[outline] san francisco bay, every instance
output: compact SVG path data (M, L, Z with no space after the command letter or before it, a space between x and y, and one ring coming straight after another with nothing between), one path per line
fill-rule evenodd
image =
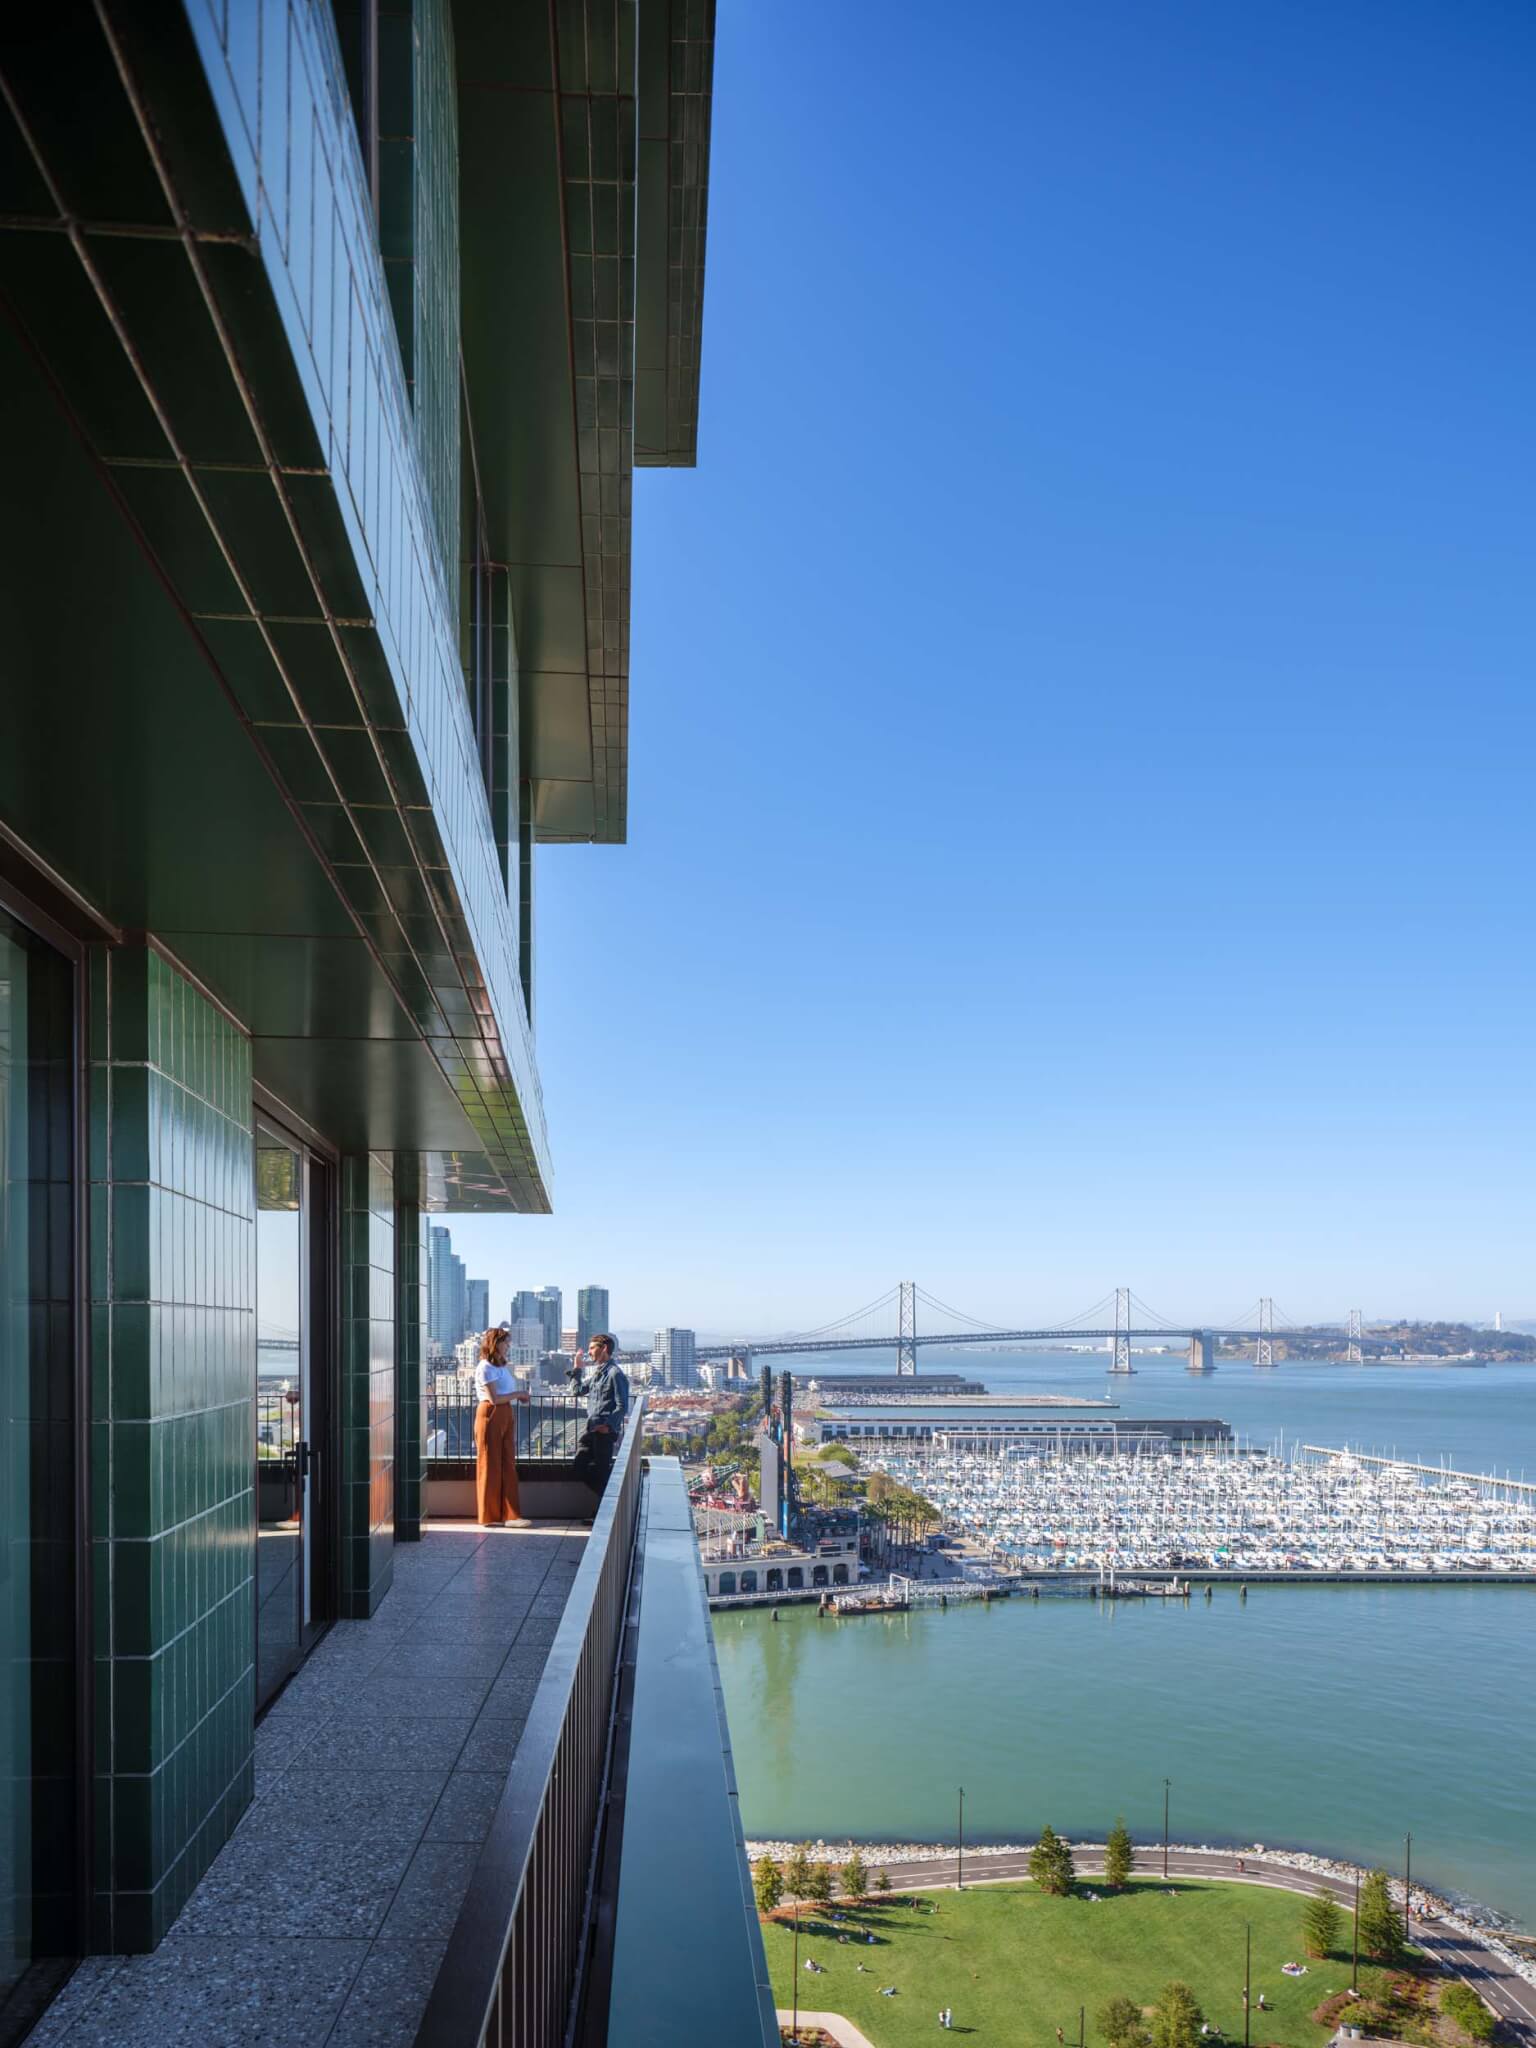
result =
M1166 1777L1174 1840L1299 1846L1401 1869L1405 1833L1412 1832L1415 1875L1536 1927L1536 1859L1528 1829L1536 1804L1536 1589L1526 1587L1298 1586L1218 1589L1211 1601L1104 1603L1050 1598L833 1623L806 1609L716 1615L716 1634L745 1825L752 1836L952 1841L959 1786L966 1787L966 1838L976 1842L1028 1839L1044 1819L1070 1835L1097 1839L1120 1812L1140 1841L1160 1839ZM1176 1358L1138 1355L1134 1377L1112 1381L1085 1355L964 1351L926 1354L933 1366L983 1378L995 1391L1057 1391L1115 1399L1127 1415L1220 1415L1257 1445L1303 1440L1536 1477L1536 1366L1343 1366L1288 1362L1268 1373L1239 1362L1196 1377Z

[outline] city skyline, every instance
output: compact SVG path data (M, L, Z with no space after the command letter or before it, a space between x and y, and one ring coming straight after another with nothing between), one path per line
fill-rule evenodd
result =
M734 9L715 85L732 112L713 159L701 468L635 475L634 737L628 849L541 849L538 1043L554 1144L553 1214L463 1228L478 1272L604 1272L626 1327L804 1328L911 1275L987 1317L1057 1313L1125 1280L1173 1315L1270 1292L1295 1315L1529 1313L1536 1081L1525 1040L1536 969L1519 943L1533 855L1525 766L1536 731L1528 593L1536 423L1526 386L1536 332L1521 183L1536 17L1422 7L1285 11L991 10L987 58L959 97L932 93L932 17L900 4L870 39L856 10ZM675 604L676 562L691 564L694 602ZM892 148L922 107L921 147Z
M653 1334L674 1325L694 1330L701 1345L743 1337L774 1338L811 1330L859 1305L859 1281L846 1287L847 1300L814 1293L809 1282L799 1298L815 1303L805 1316L742 1313L711 1316L698 1311L685 1292L648 1287L648 1274L637 1270L632 1277L637 1313L613 1317L611 1326L631 1347L648 1345ZM1443 1321L1509 1329L1536 1328L1536 1303L1511 1292L1510 1301L1447 1306L1433 1301L1423 1310L1366 1299L1361 1310L1367 1324ZM1021 1299L997 1282L977 1301L961 1302L962 1310L1001 1327L1050 1326L1083 1310L1089 1299L1068 1302L1046 1292L1049 1282L1034 1277L1023 1284ZM462 1237L473 1249L475 1263L491 1266L491 1301L505 1296L510 1304L520 1290L496 1277L500 1266L512 1267L517 1262L516 1241L528 1220L454 1215L448 1218L456 1247ZM1259 1280L1250 1273L1228 1283L1225 1301L1185 1300L1154 1286L1136 1289L1171 1321L1224 1326L1244 1308L1237 1298L1246 1277L1254 1299ZM1339 1298L1308 1306L1301 1296L1290 1300L1277 1286L1273 1294L1282 1316L1293 1325L1346 1325L1354 1299ZM877 1272L866 1275L865 1297L872 1300L889 1289ZM564 1300L574 1303L580 1289L560 1283ZM659 1306L654 1316L637 1311L652 1297ZM950 1290L940 1283L930 1290L942 1297Z

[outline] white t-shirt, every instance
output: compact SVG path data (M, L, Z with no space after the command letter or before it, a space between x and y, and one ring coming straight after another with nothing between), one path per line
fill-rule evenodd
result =
M490 1361L481 1360L477 1366L475 1378L477 1390L481 1399L510 1396L516 1389L515 1375L510 1367L498 1365Z

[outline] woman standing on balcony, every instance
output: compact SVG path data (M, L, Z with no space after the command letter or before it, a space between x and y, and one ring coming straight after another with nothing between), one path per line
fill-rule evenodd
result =
M477 1513L481 1527L530 1526L520 1511L513 1412L513 1400L526 1404L529 1396L519 1390L508 1360L510 1338L506 1325L484 1331L475 1379L479 1398L475 1420Z

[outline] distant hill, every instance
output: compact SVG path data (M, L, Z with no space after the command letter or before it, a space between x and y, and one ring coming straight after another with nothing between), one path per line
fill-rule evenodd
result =
M1420 1322L1400 1320L1365 1324L1361 1340L1362 1353L1367 1359L1399 1356L1456 1358L1471 1353L1480 1359L1498 1363L1536 1361L1536 1335L1512 1327L1501 1331L1459 1322ZM1343 1361L1347 1354L1347 1339L1335 1328L1304 1327L1275 1332L1275 1357ZM1223 1344L1220 1351L1224 1357L1251 1355L1252 1345Z

